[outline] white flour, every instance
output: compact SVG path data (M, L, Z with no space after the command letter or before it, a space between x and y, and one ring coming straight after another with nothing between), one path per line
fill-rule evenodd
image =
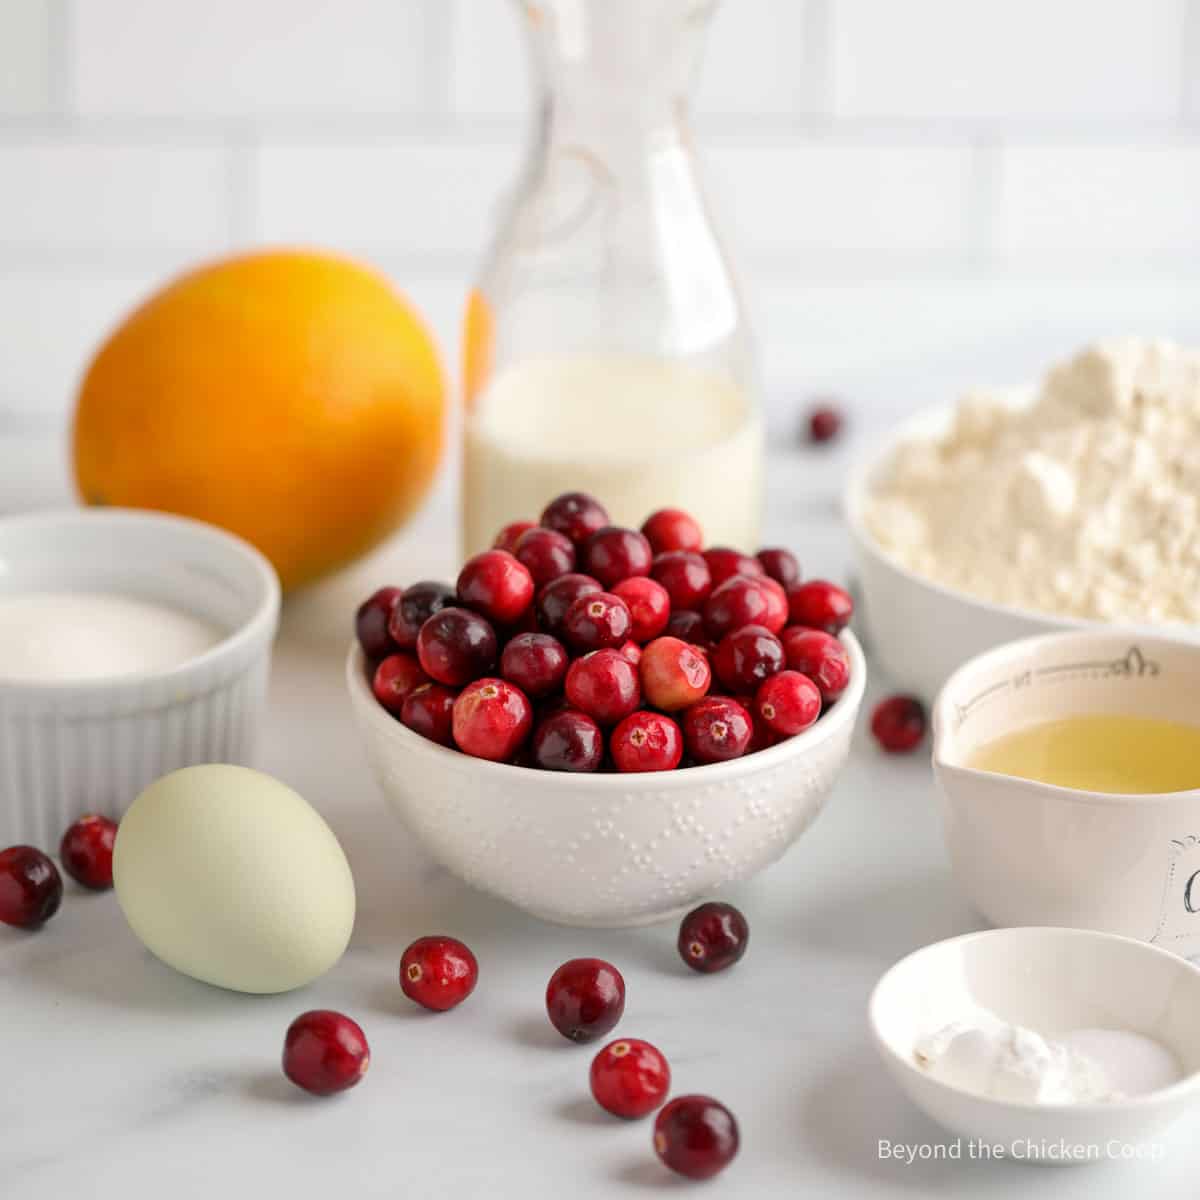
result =
M910 569L933 580L990 601L1066 615L1112 621L1200 623L1200 354L1169 343L1132 339L1098 345L1050 371L1032 400L1013 393L976 393L962 400L945 438L912 442L900 448L889 476L876 489L864 513L868 527L883 548Z

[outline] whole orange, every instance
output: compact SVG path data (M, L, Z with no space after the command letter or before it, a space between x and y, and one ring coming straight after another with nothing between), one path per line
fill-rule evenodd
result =
M248 254L205 265L175 280L136 309L103 344L87 370L78 395L73 436L75 479L85 503L161 509L209 521L247 538L275 564L285 588L300 586L354 559L380 541L416 508L431 484L442 451L445 384L434 343L417 313L381 274L344 258L316 252L276 251Z

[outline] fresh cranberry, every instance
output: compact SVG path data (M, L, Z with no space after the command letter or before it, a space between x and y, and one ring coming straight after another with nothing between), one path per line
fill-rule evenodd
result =
M398 713L407 697L415 687L431 681L414 654L402 651L390 655L379 663L372 677L372 690L378 702L390 712Z
M667 592L673 610L683 610L700 609L712 590L713 580L707 563L701 555L692 551L679 550L660 553L652 560L650 575L653 579L662 585Z
M563 636L576 653L621 646L633 633L633 618L629 608L623 599L610 592L587 593L575 601L567 612L563 622Z
M397 648L413 649L416 645L419 632L424 623L435 613L457 602L456 590L448 585L430 581L423 581L406 588L393 609L388 628L389 633Z
M500 657L500 672L503 678L521 688L527 696L537 699L557 691L564 680L569 660L567 651L557 639L547 634L530 632L516 634L506 645Z
M454 743L464 752L475 757L496 761L508 761L526 740L532 726L532 707L529 700L519 688L500 678L483 678L469 684L458 696L453 706L452 726Z
M536 587L542 587L552 580L574 571L576 555L575 547L564 534L549 529L536 527L525 532L517 541L514 555L529 571Z
M676 769L682 759L683 743L682 733L677 723L666 715L645 711L636 711L620 722L613 732L610 741L610 753L619 772L650 772Z
M753 727L751 739L746 751L747 756L769 748L786 739L774 732L762 717L753 702L753 697L742 707L747 707L751 715Z
M706 631L717 642L730 632L750 624L766 624L766 620L771 614L772 604L762 580L743 576L733 576L716 587L705 603L703 613Z
M773 579L786 588L800 581L801 573L797 560L792 552L784 548L768 547L760 550L756 556L768 577Z
M763 566L757 559L727 547L714 547L703 552L703 556L709 568L712 581L714 587L737 575L744 575L752 577L760 577L766 575Z
M644 648L639 668L642 686L648 701L656 708L669 712L687 708L706 694L712 682L711 668L707 659L695 646L678 638L666 636L655 640Z
M691 515L679 509L665 508L655 512L645 521L641 528L655 555L673 551L700 551L703 545L703 535L700 526Z
M672 611L665 630L665 635L688 642L701 649L705 649L710 645L702 615L698 612L691 610Z
M744 706L730 697L705 697L689 707L684 714L683 726L686 749L697 763L712 763L737 758L747 751L753 732L752 719Z
M493 548L503 550L514 554L517 541L525 532L536 527L536 522L525 520L518 520L505 525L498 533L493 543Z
M577 573L570 573L558 577L539 589L535 605L538 621L545 631L562 640L563 634L563 625L567 611L580 596L603 591L599 582L589 576Z
M638 643L632 640L627 640L619 649L621 654L636 667L639 666L642 654L642 648Z
M447 936L424 936L411 943L403 953L400 964L400 984L405 995L427 1009L440 1012L456 1007L472 993L478 980L478 963L472 951L461 941Z
M882 748L889 753L908 753L917 748L925 736L927 722L924 706L918 698L907 695L894 695L883 700L874 709L871 720L871 731Z
M773 732L785 737L793 736L802 732L814 724L820 715L822 701L818 686L807 676L792 670L784 670L763 682L754 698L756 711Z
M660 1051L648 1042L633 1038L614 1041L600 1050L593 1059L590 1070L590 1085L593 1096L601 1107L616 1116L631 1120L646 1116L663 1104L669 1092L671 1077L668 1063Z
M112 861L114 844L118 827L115 822L101 815L88 814L75 821L63 835L60 845L60 859L66 873L83 886L95 890L105 890L113 885Z
M846 649L837 638L823 631L799 626L788 626L781 635L788 668L807 676L816 684L825 703L830 704L839 697L848 685L850 677L850 660Z
M821 444L833 440L841 430L843 423L843 417L837 409L828 405L821 405L811 410L807 419L809 439L814 443Z
M585 541L592 535L609 524L609 517L605 508L595 499L584 493L574 492L559 496L548 505L541 515L541 525L564 534L577 546Z
M672 1099L657 1115L654 1130L654 1149L663 1163L677 1173L692 1179L707 1179L719 1173L737 1155L739 1144L738 1125L732 1113L715 1099L701 1095L685 1095Z
M788 590L791 623L819 629L831 634L839 633L849 622L853 613L853 601L845 590L830 582L820 579L803 582Z
M784 648L778 638L763 626L747 625L728 634L721 640L712 656L712 666L721 683L735 693L752 693L761 682L783 669L785 662Z
M381 587L358 607L355 618L355 633L367 659L378 660L393 652L398 648L388 631L388 626L392 613L403 593L398 587Z
M616 649L601 649L574 661L568 669L565 684L565 693L570 704L586 713L602 725L614 725L636 709L641 699L638 670Z
M666 589L652 579L644 576L638 576L623 580L614 586L613 594L625 601L633 618L632 639L639 643L648 642L662 633L669 618L671 607L671 601Z
M582 569L610 588L626 578L649 575L653 556L649 543L641 532L614 526L607 526L592 535L581 548Z
M719 902L708 902L689 912L681 921L677 943L678 951L685 964L697 972L712 973L721 971L737 963L746 952L749 936L748 924L743 914L734 906Z
M405 699L401 708L400 717L402 724L429 740L445 746L453 745L452 721L456 692L439 684L429 683L417 686Z
M786 589L775 580L769 577L765 577L757 581L764 590L766 609L760 622L774 634L779 635L788 623L790 612Z
M604 738L599 726L589 715L573 709L567 708L544 717L535 731L532 744L532 756L535 765L545 770L575 772L591 772L598 769L604 757Z
M504 550L492 549L477 555L467 561L459 575L457 583L458 598L463 605L481 613L491 621L506 625L517 621L532 603L535 591L533 578L528 569L510 553Z
M486 675L496 666L499 642L491 624L479 614L465 608L449 607L437 611L421 628L417 642L417 651L420 665L431 678L440 683L452 686L460 686Z
M546 994L547 1011L551 1022L562 1035L570 1040L583 1043L596 1040L612 1030L623 1015L625 1000L625 985L621 973L611 964L597 958L580 958L567 961L554 972L549 981Z
M284 1074L297 1086L315 1095L331 1095L357 1085L368 1070L370 1054L366 1038L360 1026L348 1016L331 1010L313 1010L298 1016L289 1026L285 1039L282 1061Z
M61 877L54 863L41 851L26 845L15 845L0 852L0 921L20 928L33 928L52 918L60 906L63 888Z

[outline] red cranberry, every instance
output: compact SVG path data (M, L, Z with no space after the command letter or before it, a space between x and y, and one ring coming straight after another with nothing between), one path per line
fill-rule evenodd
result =
M715 547L703 552L703 556L709 568L714 587L737 575L744 575L752 577L760 577L766 575L763 566L757 559L727 547Z
M633 633L633 617L625 601L614 594L600 592L583 595L572 604L563 621L563 636L573 650L580 653L622 645Z
M883 700L874 709L871 720L871 731L882 748L889 753L908 753L917 748L923 740L926 729L926 715L924 707L918 698L906 695L894 695Z
M733 1114L723 1105L711 1097L700 1095L684 1095L671 1100L657 1115L654 1130L654 1146L660 1160L673 1171L692 1179L707 1179L719 1173L737 1155L739 1144L739 1130Z
M357 1023L343 1014L329 1010L313 1010L298 1016L288 1028L284 1045L282 1064L285 1075L300 1088L317 1095L331 1095L357 1085L368 1070L370 1058L369 1048L363 1031Z
M439 582L423 581L413 585L405 590L393 608L388 628L389 634L398 648L411 649L415 648L420 628L433 614L448 606L456 604L457 598L455 589Z
M582 568L607 587L611 587L626 578L649 575L653 556L649 542L640 532L613 526L608 526L593 534L581 548Z
M664 552L655 556L651 565L651 577L666 589L673 610L700 609L712 590L713 582L707 562L699 553L681 550Z
M610 751L618 772L650 772L676 769L682 759L683 745L682 732L675 721L662 714L645 711L636 711L620 722L613 732L610 741Z
M393 652L398 648L388 631L388 626L392 613L402 594L401 588L393 587L382 587L375 592L358 607L355 618L355 633L367 659L380 659Z
M828 704L837 699L848 685L850 677L850 661L846 649L837 638L820 630L791 625L782 632L781 639L789 668L809 677L818 687L823 701Z
M528 737L532 723L532 705L521 690L503 679L483 678L469 684L458 696L453 706L452 725L454 743L464 752L475 757L496 761L508 761Z
M511 624L519 619L533 601L535 588L532 576L527 568L507 551L494 549L476 555L467 561L459 575L457 583L458 597L462 604L481 613L490 620L502 624Z
M493 548L503 550L514 554L517 541L525 532L536 527L536 522L525 520L518 520L505 525L498 533L493 543Z
M545 631L561 639L563 635L563 624L567 611L580 596L603 591L599 582L589 576L577 573L570 573L558 577L540 589L535 604L538 621Z
M516 634L505 646L500 659L500 672L503 678L521 688L530 698L537 699L558 691L564 680L569 661L567 651L557 639L547 634L530 632Z
M736 693L752 693L761 682L783 669L785 661L784 649L779 639L763 626L747 625L728 634L721 640L712 656L712 665L719 680L727 688Z
M609 524L609 514L598 501L584 493L574 492L559 496L548 505L541 515L541 525L565 534L577 547L593 534Z
M701 613L691 610L673 611L666 626L665 635L688 642L700 648L707 648L709 641Z
M685 742L688 752L695 761L702 764L723 761L739 757L747 751L753 732L752 719L743 705L728 697L705 697L688 708L684 714L683 725Z
M429 683L418 686L406 697L401 708L400 717L402 724L429 740L445 746L453 745L452 721L456 692L439 684Z
M639 666L642 655L642 648L634 640L628 640L619 648L621 655L629 660L635 667Z
M688 913L681 921L677 944L678 951L685 964L697 972L714 973L732 966L742 958L748 946L749 930L745 916L735 907L727 903L707 902Z
M0 921L20 928L33 928L50 919L59 910L63 888L61 877L54 863L41 851L26 845L15 845L0 852Z
M645 521L641 528L655 555L673 551L700 551L703 545L703 535L700 526L691 515L679 509L665 508L655 512Z
M576 1042L590 1042L602 1037L614 1028L623 1014L625 1001L625 985L621 973L611 964L597 958L578 958L562 964L549 979L546 996L547 1011L551 1022L564 1037Z
M710 637L718 641L730 632L749 624L765 624L771 612L772 604L762 580L743 576L734 576L716 587L704 605L703 614L706 628Z
M88 814L75 821L64 834L60 844L60 859L67 874L83 886L95 890L105 890L113 885L112 859L114 843L118 828L115 822L101 815Z
M415 687L431 681L412 653L402 651L390 655L379 663L372 678L372 690L378 702L390 712L398 713L407 697Z
M417 642L417 651L420 665L431 678L440 683L452 686L460 686L488 674L497 663L498 643L494 629L485 618L467 608L449 607L436 612L421 628Z
M774 733L787 737L801 733L815 723L821 712L821 696L816 684L804 674L791 670L784 670L766 680L759 688L754 701L757 713Z
M801 583L790 589L787 594L790 608L790 619L792 623L813 628L821 629L830 634L838 634L849 622L853 613L853 601L845 590L830 582L817 579Z
M812 409L808 416L808 427L809 439L814 443L821 444L833 440L841 430L843 423L842 414L832 406L822 405Z
M566 697L572 706L581 710L603 725L614 725L636 709L641 699L638 671L617 649L601 649L574 661L568 669L565 684Z
M441 1013L455 1007L467 998L475 988L478 977L478 963L472 951L461 941L447 936L424 936L411 943L403 953L400 965L400 984L405 995L427 1009Z
M595 721L584 713L568 708L544 717L534 733L532 748L533 761L540 768L553 771L590 772L599 769L605 752L603 734Z
M765 577L757 581L763 589L767 605L760 623L778 636L788 623L790 610L786 591L782 585L770 577Z
M635 642L645 643L660 635L664 630L670 614L671 601L666 589L649 577L638 576L626 579L615 585L612 593L626 602L633 620L632 637Z
M789 587L800 581L801 574L799 565L794 555L787 549L775 547L762 548L756 556L768 577L773 579L785 588Z
M657 1109L665 1100L669 1092L671 1077L668 1063L659 1050L648 1042L633 1038L614 1041L599 1051L592 1062L590 1070L590 1085L593 1096L601 1107L616 1116L626 1119L642 1118Z
M529 571L536 586L540 588L550 581L573 571L576 557L575 547L564 534L549 529L535 527L522 534L516 544L514 555Z
M674 637L662 637L652 642L644 648L639 668L642 685L647 699L654 707L670 712L686 708L704 696L709 689L712 679L711 668L707 659L694 645Z

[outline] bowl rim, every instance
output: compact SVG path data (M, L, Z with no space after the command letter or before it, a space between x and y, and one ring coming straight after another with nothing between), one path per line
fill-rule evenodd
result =
M236 657L261 640L270 640L278 622L281 603L281 586L277 573L268 559L246 540L229 531L199 519L159 511L122 507L59 507L0 518L0 538L11 528L61 527L72 524L108 524L119 527L157 527L172 537L184 536L208 542L252 571L260 595L250 617L204 651L166 669L80 680L5 679L0 675L0 695L37 698L69 695L84 698L127 691L141 695L147 684L168 686L205 671L215 661Z
M873 1042L884 1061L900 1067L947 1097L968 1097L980 1103L1029 1114L1078 1113L1100 1115L1134 1109L1153 1108L1200 1091L1200 1067L1195 1068L1167 1087L1113 1101L1078 1103L1029 1103L980 1095L951 1085L926 1073L912 1061L897 1051L880 1031L879 1013L882 1006L880 995L889 979L911 960L955 944L1050 934L1097 943L1124 943L1134 946L1137 952L1166 959L1183 974L1200 975L1200 966L1164 948L1130 937L1101 931L1058 926L1032 926L1001 927L974 931L930 943L909 952L886 969L873 987L867 1003L867 1020Z
M860 643L848 628L838 636L847 650L851 666L850 684L829 713L807 730L771 747L725 762L701 765L682 771L590 773L554 772L473 757L453 748L441 746L408 729L379 705L370 689L365 670L366 656L356 639L351 641L345 664L346 683L356 710L363 712L374 733L406 743L409 748L450 764L466 765L486 776L491 774L511 781L522 778L561 785L567 781L585 791L628 790L632 780L679 787L713 783L747 773L748 769L764 770L805 754L855 721L866 689L867 666Z

